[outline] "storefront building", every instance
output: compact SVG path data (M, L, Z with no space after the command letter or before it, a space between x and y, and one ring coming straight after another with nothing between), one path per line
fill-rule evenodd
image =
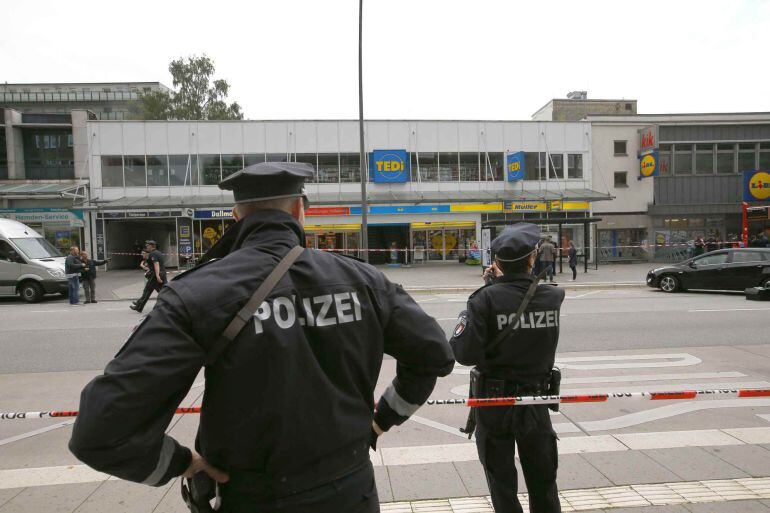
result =
M111 256L118 266L133 265L136 244L151 237L159 241L173 265L188 265L214 244L231 223L232 195L216 188L220 180L250 164L267 161L292 161L312 164L317 174L306 186L312 206L307 215L307 246L359 255L361 241L360 170L357 121L130 122L91 121L87 127L90 143L89 162L93 203L94 243L101 256ZM510 224L525 219L565 230L560 236L585 244L582 219L590 218L592 203L610 197L592 189L590 122L408 121L371 121L366 123L370 261L377 263L463 260L470 248L478 244L483 223Z
M603 219L598 225L600 253L603 260L637 259L682 260L690 256L695 240L700 238L718 245L740 245L742 228L742 202L747 201L754 206L769 205L768 198L745 196L744 174L770 170L770 113L748 113L744 114L718 114L644 115L616 117L588 116L593 126L595 166L594 181L612 184L607 188L616 200L596 205L594 212Z

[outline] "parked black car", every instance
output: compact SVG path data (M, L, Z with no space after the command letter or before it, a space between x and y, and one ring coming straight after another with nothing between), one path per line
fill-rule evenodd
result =
M750 287L770 286L770 248L737 248L712 251L680 263L654 269L648 273L646 281L648 286L662 290L668 293L690 289L725 290L743 290Z

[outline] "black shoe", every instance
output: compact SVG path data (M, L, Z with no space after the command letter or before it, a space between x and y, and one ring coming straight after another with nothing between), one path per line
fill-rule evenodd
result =
M142 311L142 307L141 309L137 304L131 304L129 308L139 313L143 312Z
M91 303L97 303L97 301L96 300L92 300Z

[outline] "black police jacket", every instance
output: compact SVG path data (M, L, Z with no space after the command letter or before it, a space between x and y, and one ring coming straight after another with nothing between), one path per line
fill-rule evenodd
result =
M196 446L210 463L234 474L247 471L262 486L285 494L302 490L342 477L367 461L372 418L385 430L406 420L431 394L436 378L452 371L454 360L442 329L398 286L369 264L317 250L305 250L240 334L206 371L205 389ZM252 214L233 226L203 260L219 256L180 276L163 288L157 303L102 374L85 387L69 447L75 455L95 469L133 481L159 486L184 472L190 461L190 452L164 433L176 408L188 392L213 343L278 262L294 246L305 243L303 230L291 216L277 210ZM374 408L373 395L384 352L397 359L397 376Z
M481 288L470 297L465 311L461 313L450 343L457 361L462 364L476 366L486 375L499 379L506 379L520 384L538 385L548 376L555 362L555 354L559 336L560 310L565 295L564 290L550 285L541 284L519 320L515 320L515 315L534 277L526 273L499 276L493 284ZM501 331L506 329L510 322L520 322L520 328L491 350L487 348Z

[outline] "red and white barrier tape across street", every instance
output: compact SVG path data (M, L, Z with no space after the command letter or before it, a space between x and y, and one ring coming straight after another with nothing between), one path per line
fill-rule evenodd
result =
M709 396L734 396L742 398L770 397L770 389L710 389L706 390L671 391L661 392L617 392L602 394L535 396L484 398L429 399L425 404L430 406L439 405L464 405L471 407L519 406L542 404L567 404L605 402L612 400L631 399L662 400L686 400ZM0 412L0 420L22 420L33 419L73 417L77 416L78 412L70 410L53 411ZM175 414L197 414L201 412L201 407L181 407L176 409Z

